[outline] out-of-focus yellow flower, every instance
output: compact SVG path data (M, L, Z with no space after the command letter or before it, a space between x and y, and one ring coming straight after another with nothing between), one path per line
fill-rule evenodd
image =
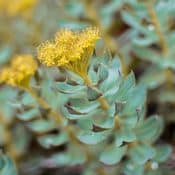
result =
M30 79L33 74L34 76L34 74L38 67L36 62L31 55L19 55L14 58L11 63L8 67L4 67L0 73L0 82L6 83L13 86L19 86L23 87L28 86L29 82Z
M7 1L1 0L0 1L0 11L1 11L5 8L7 3L5 2Z
M99 39L99 29L90 27L80 32L75 32L68 29L65 29L58 32L55 37L53 41L48 41L42 44L38 47L38 57L41 62L48 66L56 66L68 69L78 74L83 77L87 76L87 70L89 62L90 57L92 56L96 41Z
M0 7L1 11L3 11L9 15L12 16L14 16L22 14L27 13L32 10L37 3L38 0L0 0Z

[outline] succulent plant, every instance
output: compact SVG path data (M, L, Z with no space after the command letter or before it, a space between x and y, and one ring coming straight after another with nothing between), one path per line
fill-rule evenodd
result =
M0 0L0 23L1 27L0 32L1 36L0 47L0 84L0 113L0 146L4 152L0 154L0 175L28 175L32 174L37 175L44 174L45 169L58 169L58 173L64 174L60 169L72 169L83 175L105 175L110 174L123 175L156 175L173 174L167 164L167 159L172 156L172 147L167 143L173 139L174 125L174 80L173 75L174 67L174 9L173 0L159 0L155 1L147 0L110 0L92 1L82 0L51 1L26 0L13 6L8 2ZM60 28L52 40L42 41L49 38ZM33 54L36 50L36 46L43 42L37 49L37 55ZM28 7L25 11L25 3L32 3ZM171 135L167 134L169 127L172 131ZM48 174L53 175L56 171Z
M135 173L139 175L152 173L157 174L159 164L167 158L171 152L171 148L166 145L156 145L156 141L163 129L163 122L161 117L157 116L151 116L145 119L145 111L146 91L143 85L136 85L134 75L132 72L126 77L122 77L120 62L118 58L111 58L108 53L103 56L95 56L90 60L87 76L89 81L67 69L63 70L65 77L64 81L55 81L52 79L48 90L48 94L55 94L54 101L58 104L54 110L53 107L47 108L41 103L38 105L30 98L25 95L19 102L22 107L17 117L21 120L25 120L26 125L34 132L38 134L38 141L44 148L49 149L63 145L67 145L66 150L60 153L54 153L50 159L58 166L65 166L82 165L84 168L83 174L99 173L103 170L105 172L109 165L116 168L120 168L122 170L116 170L116 174L124 172L127 175ZM52 117L56 113L58 117L62 116L62 120L57 120L56 116ZM41 114L43 109L45 117ZM37 97L35 102L40 102ZM55 109L61 109L54 113ZM57 130L56 134L51 132Z

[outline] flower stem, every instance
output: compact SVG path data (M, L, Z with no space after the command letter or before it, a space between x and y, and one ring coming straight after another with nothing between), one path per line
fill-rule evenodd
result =
M92 21L93 24L99 27L99 28L102 33L105 43L105 45L111 49L114 53L118 51L118 44L112 40L112 39L108 33L108 29L104 29L103 25L101 24L101 20L98 14L97 15L97 11L93 5L93 1L91 0L92 1L87 0L83 0L84 5L86 12L86 13L91 21Z
M162 32L160 23L155 11L151 2L150 1L146 3L149 14L152 20L153 25L154 23L155 30L159 38L161 48L164 55L167 55L168 53L168 45L167 45L165 37L163 32Z
M100 166L97 170L97 174L100 175L108 175L108 174L104 167Z
M64 124L64 118L58 113L51 108L47 102L40 97L38 97L36 93L33 89L29 87L30 88L25 88L26 91L32 95L32 96L37 102L41 107L48 111L49 111L49 113L54 120L60 125Z
M162 53L165 57L169 52L169 50L168 45L166 41L164 33L162 32L160 23L155 11L151 2L148 2L147 4L147 8L150 15L152 19L152 21L155 27L156 32L159 38L160 45L162 50ZM165 72L166 80L166 84L169 89L171 89L173 84L173 73L171 69L167 68L164 72Z
M10 155L11 158L12 156L13 160L15 160L17 162L20 156L20 154L19 154L15 145L13 142L13 136L11 130L9 129L10 125L11 124L6 121L4 116L0 115L0 122L4 127L5 132L4 133L4 143L6 152Z

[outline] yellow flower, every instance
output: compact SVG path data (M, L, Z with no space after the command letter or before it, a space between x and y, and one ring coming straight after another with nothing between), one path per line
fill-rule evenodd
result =
M33 74L34 76L34 74L37 69L37 64L36 62L31 55L19 55L14 58L11 63L10 66L6 67L3 68L0 74L0 82L3 82L13 86L19 86L23 87L28 86L29 82L30 79Z
M8 15L13 16L19 15L20 14L24 14L32 10L33 8L36 4L38 0L0 0L0 6L1 10L5 11Z
M5 2L7 1L1 0L0 1L0 11L1 11L5 8L7 3Z
M38 57L40 61L44 64L48 66L56 66L68 69L78 74L83 77L86 76L90 57L92 56L96 41L99 39L99 30L96 28L91 27L79 32L75 32L68 29L64 29L58 32L55 37L53 41L48 41L42 44L38 47Z

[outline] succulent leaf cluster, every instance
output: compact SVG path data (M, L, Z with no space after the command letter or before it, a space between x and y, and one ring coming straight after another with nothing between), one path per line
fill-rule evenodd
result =
M53 92L58 100L57 108L59 107L59 112L64 118L64 123L58 123L50 116L54 115L48 111L41 106L31 100L32 97L25 94L19 102L23 102L21 110L18 115L19 119L24 121L29 129L38 135L38 143L46 149L50 149L64 145L67 145L66 150L60 153L53 154L50 158L56 166L69 166L82 165L84 168L83 174L94 173L101 167L100 163L116 168L120 165L121 171L128 175L135 173L139 175L143 175L151 173L156 174L159 170L159 164L167 158L171 152L171 148L167 145L156 145L155 142L162 132L163 126L163 122L161 116L151 116L145 119L145 111L146 91L144 85L135 85L135 78L132 72L127 76L123 77L121 70L120 62L118 58L110 58L109 53L102 56L94 56L91 60L88 71L89 82L85 82L80 76L68 70L64 71L65 77L64 81L52 81L49 91L53 90ZM58 132L52 133L53 129ZM60 96L65 97L60 99ZM46 116L43 116L43 111Z

